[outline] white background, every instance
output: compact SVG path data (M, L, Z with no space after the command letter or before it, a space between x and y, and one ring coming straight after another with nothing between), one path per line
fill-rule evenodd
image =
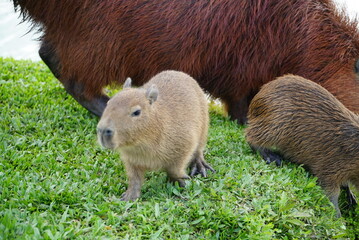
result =
M7 57L12 57L16 59L25 59L40 60L37 52L39 47L36 38L40 36L33 33L26 34L30 28L28 24L26 23L19 24L20 20L18 17L18 13L14 13L13 5L12 1L8 0L0 0L0 56ZM357 13L359 18L359 0L335 0L339 7L345 7L349 15L354 18Z

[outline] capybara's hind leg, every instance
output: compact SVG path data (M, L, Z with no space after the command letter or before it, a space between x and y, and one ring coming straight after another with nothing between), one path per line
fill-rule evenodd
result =
M339 200L340 188L339 186L334 188L331 185L334 183L330 182L326 184L324 181L324 185L322 182L322 187L326 190L327 194L328 197L330 201L331 201L335 208L336 212L336 217L340 218L341 216L341 212L339 208ZM330 186L330 189L328 190L329 189L325 186ZM319 177L317 178L320 180L321 180Z
M98 116L101 116L107 104L109 97L102 94L89 99L84 96L84 88L83 84L78 82L74 79L63 79L60 72L60 64L61 64L53 46L48 41L44 40L41 44L40 51L39 49L39 54L41 58L49 68L56 78L60 80L64 86L66 91L80 104L92 113Z
M198 151L194 154L189 166L190 168L190 175L191 177L196 175L199 174L204 177L207 177L207 170L209 170L213 172L215 172L215 170L206 162L204 158L203 151Z
M348 205L349 208L355 207L357 205L357 201L355 196L354 195L351 191L348 185L344 186L342 186L341 189L345 191Z
M278 154L268 149L262 149L264 150L260 150L259 152L262 156L264 160L265 160L267 164L269 164L273 162L275 162L277 166L281 166L282 162L282 157Z
M258 152L266 162L268 164L275 162L277 166L281 166L282 162L282 156L270 150L270 149L258 147L258 148L251 145L250 144L251 149L255 152L255 151L259 151Z

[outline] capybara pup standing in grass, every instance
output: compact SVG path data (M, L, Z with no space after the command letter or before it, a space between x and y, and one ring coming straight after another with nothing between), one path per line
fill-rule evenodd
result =
M341 187L347 188L348 200L351 205L357 204L355 199L348 186L349 181L359 190L359 117L349 110L330 93L318 84L298 76L286 75L264 85L251 103L248 116L249 126L246 130L246 138L250 145L260 153L267 162L275 161L279 164L280 158L273 150L279 153L284 158L303 165L318 178L319 182L334 205L337 212L337 216L341 216L338 204L338 199Z
M123 194L122 199L127 201L137 199L140 195L140 191L144 178L145 172L149 170L158 170L162 169L166 171L170 180L178 182L181 187L185 185L184 179L190 178L185 171L187 166L191 165L192 169L190 175L201 174L205 177L207 168L213 170L204 160L203 152L206 144L209 119L207 101L205 94L194 79L185 73L176 71L164 71L155 76L141 88L131 88L130 78L125 82L123 91L116 94L108 103L98 125L98 139L101 145L107 148L119 150L126 169L129 180L128 190Z

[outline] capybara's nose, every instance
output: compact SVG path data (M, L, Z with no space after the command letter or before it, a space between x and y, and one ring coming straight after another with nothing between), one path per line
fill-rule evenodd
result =
M98 128L97 131L98 134L103 136L106 137L112 137L114 135L114 131L112 129L108 128Z

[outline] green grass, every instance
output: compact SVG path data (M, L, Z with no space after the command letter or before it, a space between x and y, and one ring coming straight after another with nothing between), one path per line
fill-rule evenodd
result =
M134 202L123 202L119 199L127 185L126 175L118 154L101 148L96 141L96 127L98 119L81 107L69 96L43 63L0 58L0 239L316 239L353 238L359 234L359 225L357 219L359 208L352 213L344 212L344 218L336 219L334 209L314 178L299 166L288 163L279 168L274 165L266 165L258 155L252 153L244 138L244 128L228 120L217 106L211 106L211 123L207 148L205 155L207 160L217 171L206 178L195 177L182 189L167 182L165 173L149 172L142 190L142 197Z

